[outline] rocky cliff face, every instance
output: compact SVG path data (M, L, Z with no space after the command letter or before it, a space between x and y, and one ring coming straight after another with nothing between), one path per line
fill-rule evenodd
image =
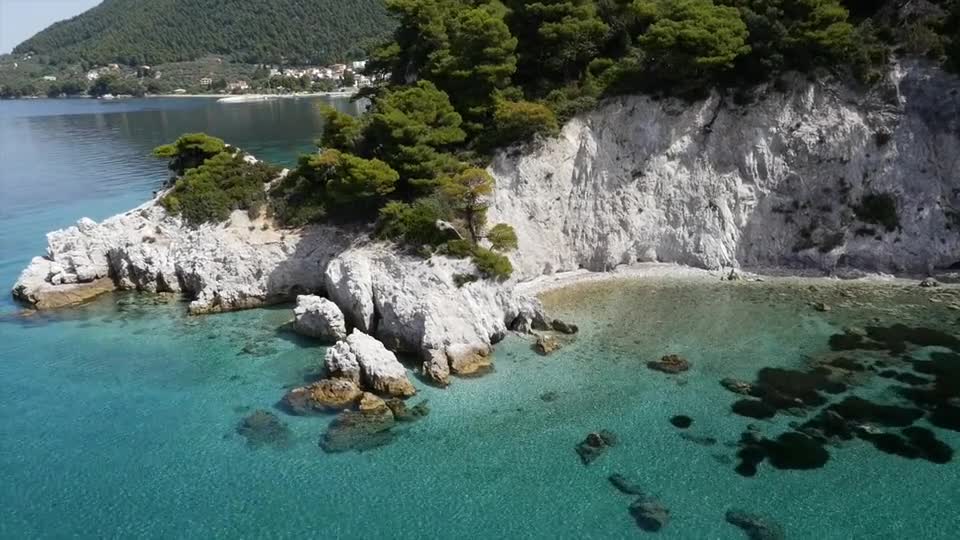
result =
M393 350L419 355L426 360L446 359L433 379L445 384L447 370L470 360L462 355L483 356L512 327L527 329L533 319L543 319L538 300L514 293L512 286L485 280L457 286L454 275L473 271L471 262L437 257L428 260L400 253L388 245L371 241L367 233L317 225L296 231L279 230L263 219L252 220L243 212L234 212L227 224L191 228L171 216L154 201L98 224L85 218L75 226L48 234L48 256L35 258L14 286L13 296L40 309L73 304L113 289L179 293L190 299L189 311L199 314L243 309L292 300L300 293L324 293L340 308L350 326L375 336Z
M756 90L751 104L739 105L718 95L694 104L641 97L620 98L566 124L559 139L543 142L528 153L502 153L491 167L497 182L490 221L511 223L518 232L520 249L512 259L521 278L580 268L601 271L619 264L641 261L673 262L711 269L726 266L771 266L842 271L846 269L923 274L960 263L960 79L916 63L899 65L884 84L866 93L825 82L793 81ZM889 203L895 204L895 217L888 216Z
M485 280L457 287L453 276L472 271L472 263L436 257L424 261L370 240L366 233L319 226L288 232L236 211L226 224L191 229L152 202L98 224L86 218L70 228L48 234L48 256L35 258L14 287L14 296L41 309L66 305L114 289L185 293L195 314L232 310L291 300L299 293L320 293L337 303L348 325L378 338L392 350L420 354L426 375L443 384L451 373L473 373L488 367L490 347L509 330L547 326L538 301L516 293L513 283L555 272L583 268L597 271L637 261L664 261L708 268L739 265L925 273L960 263L960 80L917 64L899 66L886 83L865 94L835 84L800 81L756 90L751 105L738 105L718 95L695 104L635 97L618 99L566 125L560 138L542 142L530 152L503 152L491 167L498 184L489 218L515 226L521 248L511 256L516 269L514 281L505 285Z

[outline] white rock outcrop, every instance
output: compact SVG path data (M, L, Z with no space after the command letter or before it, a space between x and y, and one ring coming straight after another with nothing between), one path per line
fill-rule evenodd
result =
M960 79L918 62L897 66L887 82L865 94L832 82L811 82L797 77L785 93L772 86L757 89L750 104L740 105L718 95L693 103L636 96L615 99L565 125L560 138L539 143L525 153L502 152L491 167L497 186L489 218L491 223L506 222L515 227L520 247L512 259L520 279L581 268L602 271L624 263L653 261L674 262L703 268L772 266L842 272L848 269L875 272L923 274L960 262ZM888 195L895 201L899 225L888 230L857 210L867 195Z
M551 327L536 299L517 293L516 283L568 269L606 270L620 264L645 261L673 262L704 268L773 266L843 272L925 273L960 264L960 79L919 63L898 65L887 82L864 94L835 83L793 80L788 91L760 87L748 106L717 95L697 103L634 97L617 98L566 124L559 138L540 142L523 152L502 152L490 167L497 183L489 215L490 223L507 222L516 228L520 249L510 254L515 270L512 282L482 280L458 286L453 276L474 271L470 261L408 256L370 238L367 231L318 226L282 231L269 222L235 211L225 224L190 227L152 202L98 224L84 218L73 227L48 234L48 255L34 259L13 288L14 297L42 309L72 304L113 289L184 293L194 314L225 311L289 301L302 294L323 294L341 309L346 324L381 341L390 350L419 355L427 377L446 385L451 372L465 374L485 369L491 347L511 330L528 331ZM337 359L327 367L358 383L366 374L350 343L353 334L330 349ZM873 196L895 204L895 223L888 227L863 203Z
M295 331L302 335L333 343L346 338L347 334L345 319L343 313L337 305L328 299L313 295L298 295L297 304L294 310L295 319L293 327Z
M329 349L326 358L328 373L333 377L354 378L355 372L353 366L359 366L359 380L363 388L382 394L394 397L408 397L417 393L407 376L406 370L394 353L386 349L382 342L356 329L346 339L337 343L333 348Z

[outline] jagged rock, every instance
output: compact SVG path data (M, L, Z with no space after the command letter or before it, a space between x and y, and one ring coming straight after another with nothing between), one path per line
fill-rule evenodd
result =
M737 268L732 268L726 276L720 279L727 281L743 281L745 278L741 272Z
M559 339L554 336L543 334L537 336L534 346L534 350L539 354L545 356L549 355L561 349L562 345Z
M361 391L353 380L339 379L325 379L305 387L301 387L290 390L284 397L282 401L283 406L292 413L302 415L322 412L339 411L353 406L362 395Z
M383 446L390 443L394 437L391 429L395 424L395 419L389 407L384 406L376 409L361 411L343 411L331 424L321 438L320 445L323 450L328 453L337 453L351 451L361 452Z
M577 333L580 329L576 326L578 325L567 323L559 319L555 319L550 323L551 329L562 334L572 335Z
M324 281L327 293L334 302L343 309L351 324L362 332L372 334L375 329L375 309L373 291L373 279L370 261L355 252L349 252L332 260L327 266L324 276Z
M605 453L608 448L618 444L618 439L614 433L607 430L601 430L601 431L588 434L586 438L576 446L576 451L584 465L588 465Z
M919 283L920 287L927 288L933 288L940 287L941 284L935 279L931 277L927 277Z
M550 325L545 316L541 303L535 298L528 298L520 304L518 314L511 323L510 329L519 332L529 334L535 331L545 331L550 330Z
M271 412L263 410L257 410L240 421L236 428L236 432L247 439L247 443L252 447L257 447L265 445L285 446L289 443L291 435L289 427Z
M642 487L636 483L619 474L613 474L608 477L608 481L621 493L643 497L645 493Z
M812 304L812 305L815 310L819 312L827 312L831 311L831 307L828 305L822 302L816 302Z
M294 327L295 331L302 335L315 338L334 343L347 337L346 325L344 316L340 309L331 301L318 296L308 295L299 295L297 299L297 304L294 311L295 317Z
M439 385L444 387L449 385L450 369L449 361L446 352L437 350L432 350L427 353L427 358L423 363L422 368L423 372L430 380Z
M745 532L749 540L783 540L785 537L785 533L782 527L778 524L762 516L750 513L740 510L731 510L726 513L725 518L728 523L736 526Z
M667 508L657 499L641 497L630 506L630 511L640 528L648 532L656 532L660 530L670 522L670 510Z
M338 342L332 347L328 348L325 357L325 367L328 377L348 380L353 382L359 384L361 380L361 369L359 361L355 352L347 341L343 340Z
M674 354L673 354L662 357L659 361L652 361L647 363L648 368L670 374L677 374L688 371L690 368L690 363L686 359Z
M327 368L332 376L342 376L354 381L354 366L359 365L359 381L364 388L393 397L408 397L417 393L407 376L406 370L393 352L389 351L380 341L356 329L346 338L327 351Z
M397 422L414 422L428 415L430 411L426 399L409 409L403 400L396 398L386 400L386 404L392 412Z
M746 396L750 396L755 395L755 389L752 383L731 378L725 378L721 380L721 385L728 390L734 393Z
M478 375L488 372L492 369L491 349L487 346L460 344L451 345L446 348L446 355L449 362L450 369L452 373L463 376Z

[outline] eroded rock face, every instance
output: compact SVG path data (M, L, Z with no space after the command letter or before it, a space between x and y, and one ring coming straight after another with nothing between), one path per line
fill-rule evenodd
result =
M338 411L350 408L360 399L362 392L354 381L342 379L325 379L307 386L293 389L284 396L282 403L287 410L294 414L306 415L321 412L327 412Z
M299 295L297 299L297 304L294 310L295 319L294 330L304 336L315 338L332 343L344 339L347 335L345 319L343 314L337 305L331 301L321 297L312 295Z
M490 168L497 186L489 213L490 223L509 222L516 230L520 247L512 257L515 272L521 279L581 268L600 272L623 263L654 261L677 263L711 269L762 266L920 273L950 266L960 260L960 236L949 231L950 213L960 206L960 135L960 95L952 91L960 85L960 79L921 61L897 64L887 80L866 94L832 83L793 79L785 93L770 86L756 89L757 101L740 107L717 94L696 103L631 96L607 100L598 109L567 122L558 138L546 141L530 153L500 152ZM896 202L900 227L893 230L861 220L854 210L867 195L891 195ZM888 133L889 139L878 145L877 133Z
M408 397L417 393L407 376L406 370L394 353L388 350L381 342L357 329L355 329L347 338L328 350L326 361L328 371L332 377L342 377L352 380L359 380L364 388L385 395L395 397Z

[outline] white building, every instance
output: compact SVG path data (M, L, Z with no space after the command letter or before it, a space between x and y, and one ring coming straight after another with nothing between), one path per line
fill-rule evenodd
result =
M352 69L356 72L363 71L365 68L367 63L366 59L361 61L356 61L352 62Z
M250 85L245 81L238 81L227 84L227 91L231 92L235 92L246 91L250 89Z
M57 81L57 77L48 75L43 77L43 80L52 82Z
M212 78L208 77L204 77L199 80L200 85L205 87L210 86L214 83L213 82Z
M99 72L95 70L92 70L86 73L86 79L89 81L93 81L97 80L101 76Z

